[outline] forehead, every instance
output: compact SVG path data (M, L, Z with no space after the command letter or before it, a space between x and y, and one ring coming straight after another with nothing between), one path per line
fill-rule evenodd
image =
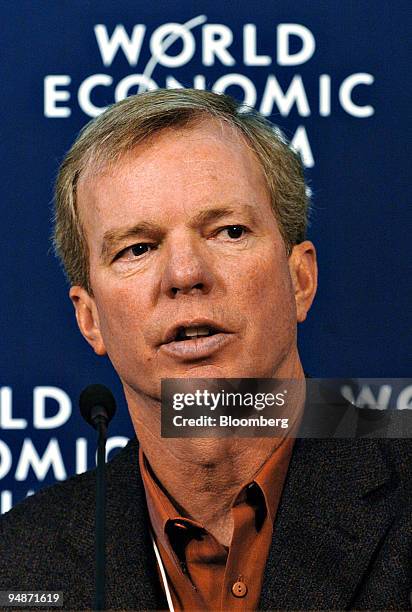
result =
M78 206L80 218L87 235L99 229L103 233L115 223L131 223L130 214L145 218L145 216L176 220L182 216L187 217L198 212L201 207L212 205L232 204L235 200L262 207L271 214L270 195L260 161L243 134L223 121L208 119L197 124L182 128L170 128L163 130L125 154L117 162L94 174L92 165L80 180L78 186Z

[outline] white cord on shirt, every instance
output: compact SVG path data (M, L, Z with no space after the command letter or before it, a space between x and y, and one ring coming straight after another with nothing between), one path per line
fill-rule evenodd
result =
M166 597L170 612L174 612L174 608L168 583L167 578L161 557L156 543L152 534L150 534L152 541L154 550L160 571L165 591Z

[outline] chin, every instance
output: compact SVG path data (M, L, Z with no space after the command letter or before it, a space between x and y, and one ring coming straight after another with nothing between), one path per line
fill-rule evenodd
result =
M231 378L235 377L232 368L214 364L189 364L186 366L181 368L181 372L171 377L178 378Z

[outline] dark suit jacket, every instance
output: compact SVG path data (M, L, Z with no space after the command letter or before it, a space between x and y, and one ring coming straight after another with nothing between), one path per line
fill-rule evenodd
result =
M273 539L266 567L259 609L272 610L410 609L409 593L412 586L411 445L407 440L311 440L296 440L286 482L275 522ZM95 473L91 471L45 490L26 500L0 519L0 590L59 590L64 592L64 607L68 609L92 608L94 596L94 515ZM146 610L167 608L159 581L149 532L143 487L138 468L138 443L133 439L108 465L107 540L107 607L114 609Z

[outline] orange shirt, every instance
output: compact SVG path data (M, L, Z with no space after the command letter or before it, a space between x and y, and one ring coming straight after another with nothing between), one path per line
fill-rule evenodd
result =
M272 538L273 526L295 439L287 436L261 468L252 481L243 486L233 501L232 512L234 527L232 540L229 548L222 545L200 524L179 514L157 480L141 450L139 460L153 533L166 572L168 584L175 610L211 610L215 611L256 610L259 601L264 570Z

